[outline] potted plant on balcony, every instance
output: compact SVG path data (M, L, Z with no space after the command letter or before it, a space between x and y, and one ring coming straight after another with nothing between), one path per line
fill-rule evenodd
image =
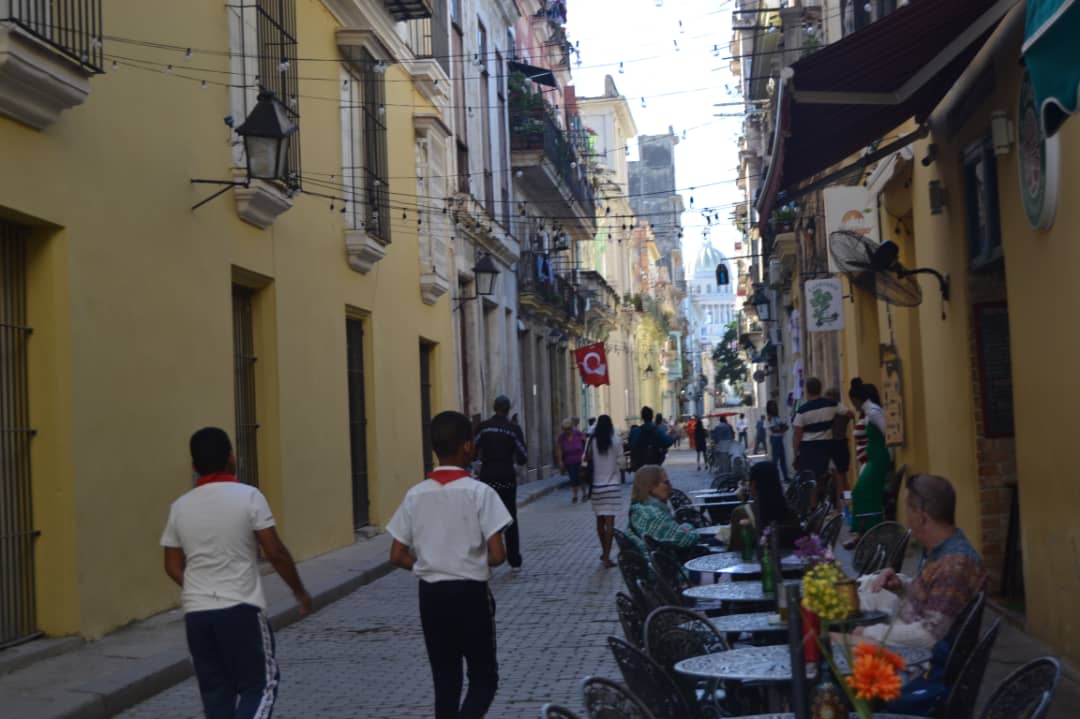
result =
M797 218L795 209L789 205L785 205L776 209L773 213L771 220L774 232L778 234L783 233L792 232L794 228L794 224Z

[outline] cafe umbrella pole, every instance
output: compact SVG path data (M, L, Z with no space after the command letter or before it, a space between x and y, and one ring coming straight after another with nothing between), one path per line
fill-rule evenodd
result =
M786 592L788 607L788 636L792 676L791 691L791 706L795 719L810 719L806 673L806 666L802 644L804 640L801 613L798 609L801 603L801 585L795 582L781 584L776 590Z

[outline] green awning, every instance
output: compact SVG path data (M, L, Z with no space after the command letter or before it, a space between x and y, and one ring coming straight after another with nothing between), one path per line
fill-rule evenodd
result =
M1067 117L1077 111L1080 92L1080 55L1077 51L1077 40L1080 36L1080 4L1074 0L1028 0L1023 53L1030 74L1041 126L1047 137L1055 134Z

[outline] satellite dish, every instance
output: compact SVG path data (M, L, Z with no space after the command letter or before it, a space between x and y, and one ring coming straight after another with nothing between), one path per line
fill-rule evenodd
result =
M925 273L934 275L938 279L943 301L949 300L949 278L930 268L907 269L898 262L899 248L892 240L877 244L862 234L839 229L829 235L829 251L838 269L849 276L850 281L889 304L905 307L915 307L922 303L922 290L913 275Z

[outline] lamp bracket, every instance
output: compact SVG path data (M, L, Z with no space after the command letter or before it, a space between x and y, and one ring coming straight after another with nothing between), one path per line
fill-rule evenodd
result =
M231 181L207 179L190 179L191 184L209 184L223 186L221 189L192 206L191 209L193 211L206 204L217 197L236 187L249 187L250 181L246 179L243 181Z

